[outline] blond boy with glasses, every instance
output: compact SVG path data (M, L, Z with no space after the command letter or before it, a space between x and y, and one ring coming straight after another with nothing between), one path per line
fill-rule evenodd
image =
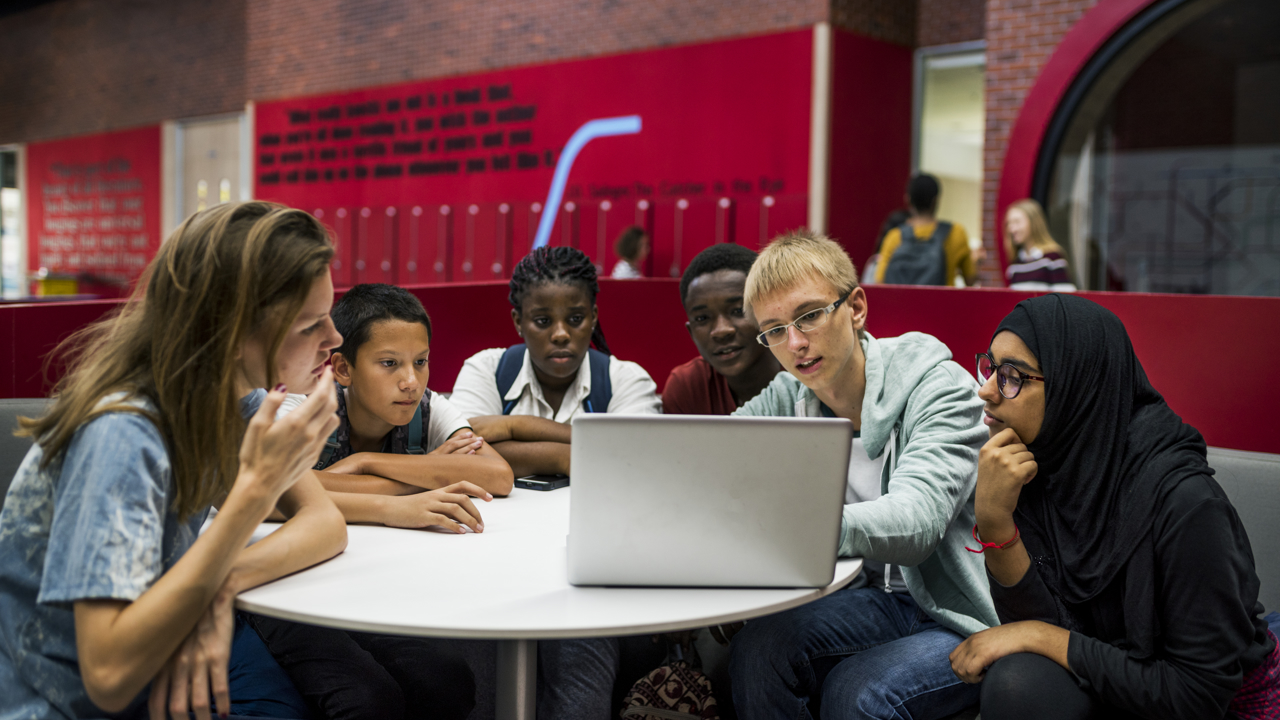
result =
M855 426L839 549L840 555L864 557L864 574L849 587L808 605L748 623L732 642L730 666L735 707L742 718L812 717L835 718L943 718L973 705L978 699L978 687L964 684L951 670L948 654L968 635L998 623L981 557L964 549L974 523L973 500L978 453L987 436L975 379L951 358L950 350L935 338L918 332L881 340L865 331L869 308L851 261L840 245L825 237L803 231L776 238L760 255L747 278L744 300L762 330L757 340L771 350L786 371L736 413L743 415L847 418ZM796 472L804 472L804 457L796 457ZM779 487L785 494L787 478L779 478Z

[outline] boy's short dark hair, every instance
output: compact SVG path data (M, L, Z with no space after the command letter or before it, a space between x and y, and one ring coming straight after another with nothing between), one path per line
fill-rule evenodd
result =
M911 208L919 212L930 213L936 210L938 198L940 191L940 184L936 177L927 173L918 173L911 178L907 187L907 194Z
M711 246L696 255L683 273L680 284L680 294L683 305L687 299L688 289L693 280L703 275L723 270L738 270L748 275L757 257L756 252L737 244L725 243Z
M357 285L348 290L334 306L331 315L334 325L343 338L343 344L336 350L349 362L354 362L359 348L369 340L371 328L375 323L386 320L398 320L425 325L430 343L432 336L432 328L430 319L422 304L413 294L402 288L386 284L369 283Z

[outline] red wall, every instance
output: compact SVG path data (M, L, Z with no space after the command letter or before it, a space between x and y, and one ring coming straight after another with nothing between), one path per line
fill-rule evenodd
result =
M1079 293L1111 310L1123 321L1152 384L1183 419L1201 431L1210 446L1280 454L1280 424L1275 420L1280 403L1280 383L1267 376L1267 370L1280 355L1280 298L1239 297L1133 293L1088 292ZM893 286L869 286L869 332L889 337L913 330L934 334L950 347L957 361L967 368L972 367L974 354L984 351L996 326L1019 300L1039 294L1005 289L954 289Z
M901 207L909 174L912 118L912 53L909 48L836 30L833 34L833 75L830 155L829 235L844 245L859 271L874 251L879 228L890 212Z
M43 268L53 273L91 276L112 283L124 284L137 278L160 245L161 146L159 126L29 144L27 149L28 225L28 270L34 272Z
M805 224L807 200L812 31L804 30L360 90L347 93L260 102L256 106L255 196L312 211L332 227L340 242L334 282L341 287L364 281L410 284L483 281L508 277L514 261L526 254L543 212L557 212L549 243L579 247L608 270L616 260L611 246L620 232L632 223L648 226L654 241L647 275L676 277L698 251L716 242L737 242L753 248L780 231ZM542 209L560 150L583 122L628 114L642 116L640 134L597 139L585 146L571 170L561 208Z
M1280 438L1274 413L1280 405L1280 385L1265 374L1280 352L1280 299L1126 293L1082 293L1115 312L1124 321L1150 379L1176 412L1202 432L1211 446L1280 454ZM998 289L967 289L874 286L867 288L870 308L869 331L878 336L892 336L913 330L934 334L949 346L960 363L968 369L975 353L985 350L992 331L1015 304L1032 293ZM599 301L602 324L611 347L619 357L641 363L661 386L671 368L697 353L683 326L684 316L679 300L676 280L604 281ZM411 288L431 313L435 327L431 387L448 391L464 359L483 348L505 346L518 341L509 318L506 283L491 283ZM39 374L42 358L60 338L117 305L112 301L0 306L0 397L31 397L47 392Z

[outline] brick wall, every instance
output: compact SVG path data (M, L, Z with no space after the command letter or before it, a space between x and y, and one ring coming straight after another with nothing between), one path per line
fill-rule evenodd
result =
M918 0L916 39L916 45L922 47L958 43L984 39L985 34L986 8L987 0Z
M0 67L0 143L39 140L156 123L164 119L190 117L242 110L244 105L244 10L247 0L221 0L215 4L196 0L136 0L109 2L101 0L59 0L0 18L0 43L5 57Z
M835 26L861 35L910 47L915 46L918 1L906 0L830 0L830 22Z
M832 19L833 11L850 30L908 45L913 41L914 3L910 0L511 0L463 3L423 2L416 0L148 0L53 0L24 11L0 15L0 46L6 50L0 74L0 143L39 140L239 110L247 99L268 99L451 75L793 29Z
M575 0L493 0L464 3L426 3L415 0L250 0L247 16L248 42L248 94L255 99L269 99L482 71L502 67L540 63L798 28L828 19L830 0ZM892 6L901 0L861 0L861 4Z
M1097 0L660 0L492 0L482 3L427 3L414 0L236 0L58 0L0 17L0 43L6 58L0 72L0 143L40 140L239 110L247 99L268 99L352 88L791 29L826 20L843 29L906 46L946 44L985 37L988 42L983 236L991 245L983 271L986 282L997 281L995 199L1008 136L1029 88L1065 33Z
M1043 67L1064 36L1086 11L1096 4L1099 0L989 0L986 9L987 73L986 78L986 126L984 146L983 235L989 256L980 269L984 284L1002 284L995 247L997 222L996 199L1008 139L1024 100Z

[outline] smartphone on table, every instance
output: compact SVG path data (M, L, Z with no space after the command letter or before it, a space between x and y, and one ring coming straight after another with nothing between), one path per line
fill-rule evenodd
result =
M515 479L514 484L516 488L521 488L535 490L548 491L569 486L570 477L563 475L534 475Z

